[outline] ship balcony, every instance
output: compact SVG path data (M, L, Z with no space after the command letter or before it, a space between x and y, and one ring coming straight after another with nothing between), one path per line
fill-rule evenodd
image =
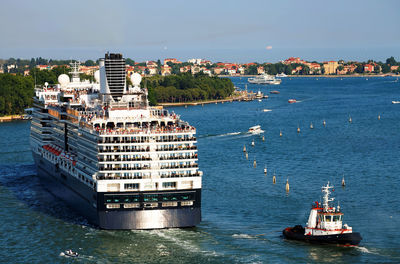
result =
M159 157L159 160L184 160L193 159L197 159L197 153L196 155L186 156L182 156L166 157Z
M160 166L160 169L176 169L193 168L198 168L198 164L190 164L186 165L164 165Z
M182 138L166 139L159 139L155 141L157 142L182 142L195 141L197 140L196 137L192 137L188 138Z
M160 178L172 178L189 177L198 177L202 176L202 172L198 172L200 171L193 173L184 173L180 174L178 173L174 173L162 175L161 174Z
M102 153L124 153L141 152L150 152L150 148L149 147L145 149L144 148L140 149L100 149L99 151L100 155Z
M127 144L131 143L135 144L142 143L149 143L149 140L133 140L126 139L116 140L112 140L109 138L103 138L103 140L98 140L97 143L101 145L104 144Z
M172 148L161 148L155 150L157 151L161 151L159 152L166 151L174 151L189 150L197 150L197 146L190 146L186 147Z
M105 166L99 166L99 171L101 172L118 171L133 171L150 170L151 168L151 166L143 166L129 167L117 166L113 167Z
M97 160L100 162L118 162L135 161L150 161L153 160L149 157L145 157L129 158L103 158L101 157Z
M112 173L105 173L101 175L99 175L95 178L98 180L107 180L128 179L148 179L151 177L149 176L135 176L131 175L127 176L121 175L116 175Z
M96 131L101 135L104 136L123 135L121 136L134 135L140 135L142 134L147 136L149 135L149 131L148 129L138 128L129 128L105 129L101 129L96 127ZM157 135L164 134L162 135L171 134L181 134L196 133L196 129L194 128L183 128L183 129L178 127L174 128L166 128L162 127L164 128L154 128L150 129L150 135Z

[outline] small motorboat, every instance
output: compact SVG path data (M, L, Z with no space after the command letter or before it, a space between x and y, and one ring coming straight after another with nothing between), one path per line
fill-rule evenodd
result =
M274 91L270 91L270 94L279 94L280 92L275 90Z
M69 249L70 250L67 250L63 253L67 256L72 257L77 257L79 254L77 252L73 252L73 251Z
M250 127L248 131L250 133L255 134L259 134L264 132L261 128L261 126L259 125L255 125L257 126Z
M295 99L290 99L289 98L288 103L295 103L298 101Z
M343 214L340 209L340 206L331 206L330 203L335 199L328 197L331 193L330 189L334 187L328 184L322 187L323 197L323 204L316 202L312 206L308 221L306 226L297 225L293 227L288 227L283 230L283 235L286 239L299 240L307 242L325 244L358 245L362 239L361 235L357 232L353 232L352 228L346 224L343 224Z
M392 104L400 104L400 101L392 101Z
M265 112L269 112L273 110L268 109L264 109L261 111Z

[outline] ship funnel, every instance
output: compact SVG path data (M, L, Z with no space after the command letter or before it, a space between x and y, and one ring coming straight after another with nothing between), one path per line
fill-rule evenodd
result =
M106 53L104 59L99 60L100 70L100 86L101 86L100 90L102 94L106 95L110 95L114 101L119 101L122 97L126 89L126 81L125 60L122 56L122 54Z

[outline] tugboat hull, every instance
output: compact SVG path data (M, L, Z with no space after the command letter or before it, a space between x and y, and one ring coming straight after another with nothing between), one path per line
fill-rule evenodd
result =
M329 235L314 236L308 235L304 235L304 231L305 231L304 227L298 225L294 227L289 227L283 230L283 234L286 239L298 240L312 243L327 244L355 245L358 245L362 239L361 234L356 232L354 233L349 233Z

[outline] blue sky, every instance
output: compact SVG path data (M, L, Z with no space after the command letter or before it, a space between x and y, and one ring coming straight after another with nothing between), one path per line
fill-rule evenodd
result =
M174 57L184 61L191 58L204 58L216 61L250 62L276 62L291 56L298 56L308 60L366 60L371 59L383 61L391 55L400 61L400 1L396 0L343 0L327 1L323 0L237 1L204 0L200 1L174 0L158 1L100 0L96 1L74 0L63 1L45 0L0 0L0 15L2 22L0 29L0 58L23 58L40 57L59 59L96 59L103 56L106 51L119 52L137 61L160 59Z

